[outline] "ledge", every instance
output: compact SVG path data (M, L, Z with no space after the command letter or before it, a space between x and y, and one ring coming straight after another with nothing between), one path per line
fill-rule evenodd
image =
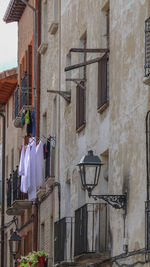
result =
M68 262L66 261L62 261L64 262L56 263L55 263L54 267L73 267L71 266L79 267L83 267L81 266L85 267L85 263L84 265L80 263L77 263L69 261Z
M97 112L101 113L101 114L106 110L109 105L109 101L105 103L101 106L101 107L97 109Z
M38 50L38 51L40 54L44 54L46 52L48 45L48 43L46 42L42 42L39 47Z
M44 194L45 196L46 190L46 188L41 188L36 192L38 193L36 193L39 200L41 199Z
M58 21L52 21L48 31L50 34L55 35L58 29Z
M29 209L32 205L33 202L28 200L17 200L13 202L12 206L8 208L6 212L8 216L9 215L21 215L23 214L25 209Z
M144 77L143 82L145 84L150 86L150 76L146 77Z
M48 188L48 189L53 185L55 181L55 177L48 177L45 181L46 188Z
M110 258L110 252L104 251L106 252L102 252L88 253L82 254L78 256L75 256L74 258L75 262L86 263L88 263L90 259L91 264L92 263L100 263L104 261L105 260L111 259Z

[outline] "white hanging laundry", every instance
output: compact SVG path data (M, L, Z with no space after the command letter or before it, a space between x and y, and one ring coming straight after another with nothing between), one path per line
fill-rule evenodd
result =
M28 145L26 149L24 161L24 175L22 175L21 180L21 186L20 188L21 192L26 193L27 193L30 186L30 145Z
M33 141L32 146L30 152L30 186L28 192L28 199L31 200L35 200L36 198L36 145L35 141Z
M39 189L43 184L43 170L44 164L43 149L43 145L42 141L40 141L36 148L36 189Z
M20 159L19 168L19 176L25 175L24 174L24 160L25 154L24 149L24 145L22 145L21 155Z

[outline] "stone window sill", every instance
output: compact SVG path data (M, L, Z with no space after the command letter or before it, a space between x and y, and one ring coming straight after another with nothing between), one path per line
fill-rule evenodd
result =
M52 21L48 31L50 31L48 32L52 35L55 35L58 29L58 21Z
M44 54L46 52L48 45L48 43L46 42L42 42L39 47L38 50L38 51L40 54Z
M144 77L143 82L145 84L150 86L150 76L146 77Z
M109 105L109 101L107 102L100 107L97 111L101 114L106 110Z

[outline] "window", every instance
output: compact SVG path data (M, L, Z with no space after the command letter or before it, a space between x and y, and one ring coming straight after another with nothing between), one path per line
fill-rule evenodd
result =
M80 130L85 124L85 89L84 89L79 86L77 86L76 89L76 130L79 131L80 131ZM81 85L83 84L82 82Z
M108 54L105 54L98 63L98 93L97 100L98 98L97 105L97 109L101 112L108 106L109 94L109 59ZM110 37L109 30L109 7L108 3L103 9L101 15L101 22L103 26L102 29L102 47L110 48L109 47L109 35Z
M12 149L11 152L11 172L13 172L14 168L14 149Z
M78 133L85 125L85 120L86 102L86 92L85 88L86 84L85 81L81 81L79 86L78 84L77 88L76 86L76 129ZM82 48L86 49L87 45L87 37L86 33L85 33L80 40L80 48ZM79 68L79 77L82 79L86 80L86 66ZM82 63L86 61L86 53L80 53L80 63Z
M66 58L66 64L67 68L69 66L71 66L71 53L69 53ZM66 91L70 91L71 89L71 81L68 81L66 80ZM66 79L72 79L71 78L71 71L67 71L69 72L66 72Z
M98 63L98 97L97 108L99 109L104 106L104 105L108 103L108 59L107 54L105 54Z

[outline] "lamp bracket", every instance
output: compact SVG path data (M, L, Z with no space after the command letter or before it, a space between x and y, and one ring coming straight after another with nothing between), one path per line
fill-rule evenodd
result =
M52 93L59 94L61 96L69 103L71 102L71 92L69 91L61 91L51 90L47 90L48 93Z
M124 209L125 211L126 207L127 199L127 195L126 193L122 195L93 195L90 193L89 192L89 197L92 197L94 200L101 199L105 201L114 208L117 209Z

